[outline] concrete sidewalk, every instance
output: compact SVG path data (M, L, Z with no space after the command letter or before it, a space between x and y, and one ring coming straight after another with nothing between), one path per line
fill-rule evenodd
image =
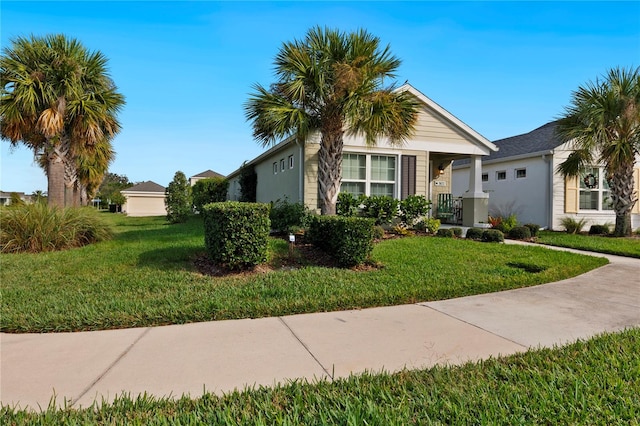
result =
M442 301L399 306L271 318L235 320L144 328L90 332L43 334L0 334L0 400L2 404L24 408L45 409L54 393L59 406L65 399L76 407L86 407L96 399L109 401L124 391L132 396L146 392L158 397L188 394L196 398L206 391L220 393L255 385L271 385L297 379L332 379L366 371L396 371L405 368L424 368L439 364L456 364L524 351L533 347L562 344L608 331L640 326L640 260L605 255L612 263L576 278L540 286Z

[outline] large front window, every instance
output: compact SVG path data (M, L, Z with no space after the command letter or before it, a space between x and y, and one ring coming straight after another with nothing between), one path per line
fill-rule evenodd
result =
M579 204L580 210L612 210L609 185L605 177L604 169L597 167L589 167L580 176L580 195Z
M341 192L347 192L357 196L361 195L376 196L386 196L395 197L396 165L396 156L373 155L357 154L348 153L343 155L343 170L342 177Z

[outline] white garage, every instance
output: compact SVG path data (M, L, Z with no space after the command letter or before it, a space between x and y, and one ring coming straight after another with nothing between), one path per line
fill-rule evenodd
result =
M167 214L165 203L165 187L151 181L146 181L121 191L122 195L127 199L123 207L123 212L129 216L163 216Z

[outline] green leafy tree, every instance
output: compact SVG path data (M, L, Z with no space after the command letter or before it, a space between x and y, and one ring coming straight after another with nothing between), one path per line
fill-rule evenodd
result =
M215 202L221 202L226 201L229 183L226 178L207 178L198 180L191 189L193 205L196 211L201 212L204 205Z
M165 204L167 212L167 220L171 223L181 223L186 222L192 210L191 192L191 188L185 175L182 171L177 171L174 176L174 179L169 184L165 192Z
M91 151L98 145L108 144L108 152L111 148L110 141L121 128L115 116L124 103L124 97L120 94L108 74L106 57L98 51L89 51L78 40L58 34L41 37L33 36L28 38L18 37L6 47L0 60L0 120L1 136L13 145L22 144L33 150L35 158L41 158L48 181L48 203L54 206L79 205L82 183L98 184L98 178L85 176L92 173L84 168L89 164L99 173L106 172L107 163L93 161L80 162L81 157L91 155Z
M253 166L248 166L245 161L242 165L240 169L239 183L240 185L240 201L245 202L256 202L257 186L257 175Z
M102 204L123 204L126 198L119 192L125 189L130 188L133 184L126 175L120 175L108 172L104 177L100 185L96 196L100 199Z
M632 232L631 223L631 211L638 199L638 195L634 190L634 169L636 162L636 157L640 152L640 68L630 69L613 68L603 78L589 83L573 92L571 101L557 127L559 136L571 143L573 151L564 162L559 165L558 170L565 177L579 176L588 167L603 163L610 190L612 206L616 216L614 236L630 236Z
M322 214L334 216L341 182L343 141L344 135L364 135L368 146L375 145L379 137L386 136L392 145L400 145L412 133L417 117L417 101L408 93L395 91L393 86L384 86L384 79L394 78L401 61L390 53L389 47L381 48L379 39L364 30L348 33L317 27L308 31L304 39L284 43L275 59L275 69L278 80L268 89L256 83L255 90L245 105L246 118L252 122L254 136L264 147L276 143L279 139L293 135L303 144L312 133L320 132L320 146L318 156L318 180Z

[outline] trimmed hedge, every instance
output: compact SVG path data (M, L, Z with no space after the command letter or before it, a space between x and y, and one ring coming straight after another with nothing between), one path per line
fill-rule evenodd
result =
M482 232L482 241L485 242L504 242L504 233L497 229L489 229Z
M467 230L466 237L467 239L476 240L482 240L482 237L484 230L480 228L470 228Z
M364 263L368 258L373 250L374 230L374 220L366 218L335 216L312 216L306 236L311 243L330 255L343 267L351 267Z
M531 232L529 227L523 226L516 226L510 230L508 234L509 238L519 240L523 240L531 238Z
M448 238L452 238L454 237L454 233L453 229L449 228L441 228L437 230L436 236L441 237Z
M298 228L302 228L303 229L307 227L311 213L302 202L293 203L289 202L285 199L284 201L278 201L272 204L269 217L271 221L271 226L274 231L285 232L291 232Z
M610 233L609 225L605 225L595 224L590 227L589 232L590 235L606 235Z
M267 261L268 240L270 229L269 211L271 207L267 204L256 203L224 202L207 204L203 208L203 214L205 238L205 244L208 254L214 262L231 270L247 269Z
M537 236L540 229L540 225L531 223L528 223L524 225L525 227L529 228L531 236L531 237L535 237Z

